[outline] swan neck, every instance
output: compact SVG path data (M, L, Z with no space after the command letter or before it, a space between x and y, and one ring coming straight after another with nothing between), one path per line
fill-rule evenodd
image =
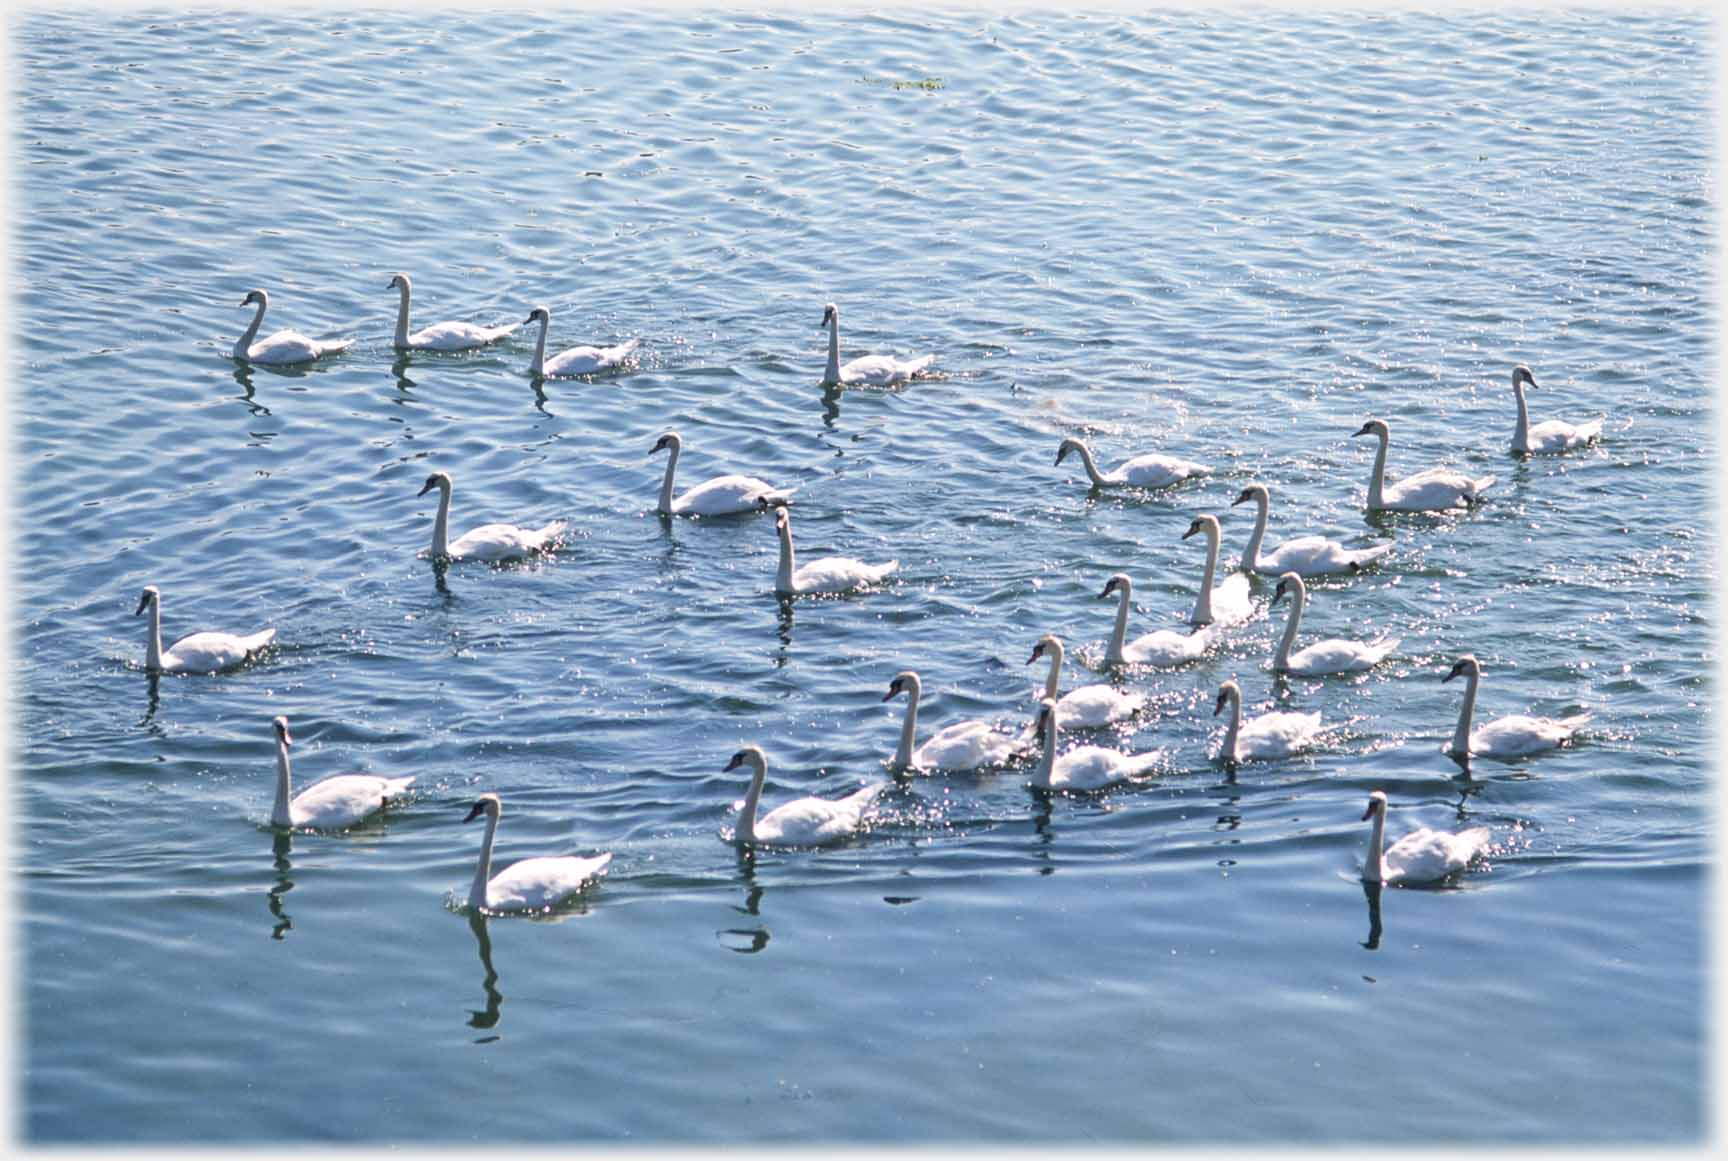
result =
M148 613L148 630L146 660L146 669L152 671L159 671L162 667L161 616L161 601L159 596L151 601Z
M1291 650L1299 628L1305 605L1305 592L1301 589L1296 589L1291 592L1291 609L1274 660L1274 670L1287 669Z
M1385 818L1385 810L1383 806L1374 813L1371 835L1363 875L1364 880L1374 883L1382 882L1383 875L1383 853Z
M1119 593L1118 608L1116 612L1113 630L1106 657L1107 664L1115 665L1122 664L1125 660L1124 652L1130 601L1130 591L1124 587Z
M1468 674L1458 722L1450 746L1450 751L1455 754L1467 754L1469 750L1469 739L1479 680L1479 674Z
M1384 477L1389 445L1389 433L1377 433L1377 450L1371 474L1368 499L1368 507L1373 510L1382 507Z
M755 826L759 804L765 781L766 769L766 761L753 757L749 760L753 770L751 782L744 799L735 830L735 840L742 843L755 842Z
M439 558L447 556L448 538L448 521L452 497L453 487L442 485L439 489L439 502L432 535L431 555Z
M539 376L543 374L544 358L549 328L549 317L543 317L539 320L540 329L536 342L534 355L529 368L529 375L534 376Z
M793 584L795 561L789 520L779 526L780 549L776 585L778 590L783 593L792 593L796 591Z
M1057 698L1060 674L1063 658L1063 650L1059 644L1049 647L1050 659L1050 664L1043 696L1052 699Z
M1041 754L1039 763L1034 772L1032 785L1049 789L1052 784L1057 746L1058 725L1056 712L1053 708L1049 714L1043 730Z
M233 350L233 356L238 359L248 359L250 347L260 328L267 304L261 300L258 305L253 319L241 337L237 340Z
M292 826L290 805L291 799L291 776L288 746L282 738L278 737L276 758L277 772L276 792L271 817L272 826L283 827Z
M676 466L681 452L681 446L677 441L669 444L669 456L662 482L658 503L658 512L669 515L673 512L672 504Z
M1221 758L1232 763L1238 760L1238 742L1242 719L1242 711L1240 694L1229 696L1230 710L1226 732L1221 749Z
M1242 566L1245 571L1258 572L1259 554L1268 525L1269 509L1269 498L1264 495L1256 495L1256 518L1254 527L1244 552Z
M920 686L914 685L908 690L908 701L904 715L898 747L894 761L895 766L908 767L913 764L913 757L917 716L921 695Z
M1084 468L1093 484L1101 487L1105 481L1098 468L1089 447L1083 443L1078 443L1077 446Z
M394 345L398 350L408 347L408 339L411 291L407 283L399 284L399 308L395 328Z
M1527 404L1522 382L1515 379L1514 388L1517 410L1517 420L1512 445L1513 450L1522 452L1529 451L1528 432L1529 422Z
M471 908L482 908L486 905L494 840L501 812L487 812L486 828L477 865L474 879L469 892L468 903Z
M830 321L829 330L827 363L824 374L824 381L828 383L840 383L839 359L838 321L837 316Z
M1191 622L1198 625L1210 624L1214 619L1211 604L1212 591L1220 547L1220 538L1211 527L1206 527L1205 532L1207 544L1207 554L1201 586L1191 618Z

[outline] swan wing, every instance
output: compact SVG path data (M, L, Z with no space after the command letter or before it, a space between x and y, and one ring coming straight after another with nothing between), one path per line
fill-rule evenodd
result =
M1189 634L1163 628L1145 634L1123 647L1123 659L1129 663L1162 666L1175 665L1202 657L1211 643L1213 626L1202 626Z
M1244 758L1253 759L1284 757L1299 751L1309 745L1320 728L1321 716L1318 712L1308 713L1284 711L1274 711L1244 721L1238 734L1238 755Z
M1494 720L1473 731L1470 737L1471 753L1491 756L1519 756L1557 747L1572 739L1573 733L1589 719L1589 713L1559 720L1520 715L1509 715Z
M1197 462L1158 454L1146 454L1129 459L1108 475L1107 479L1134 487L1153 488L1171 485L1193 477L1207 475L1212 471L1208 466Z
M1471 861L1484 852L1489 842L1490 832L1485 826L1456 833L1421 828L1402 837L1384 852L1383 875L1387 881L1411 883L1440 881L1465 869Z
M213 672L237 666L262 649L274 639L277 630L272 628L248 635L240 635L217 631L202 631L183 637L162 652L162 669L171 672L196 673Z
M1213 624L1219 626L1237 624L1247 620L1252 616L1254 608L1251 596L1251 583L1247 573L1237 572L1227 576L1223 582L1214 588L1211 597L1211 606L1214 619Z
M1466 506L1496 481L1493 475L1474 478L1452 470L1436 468L1421 472L1383 488L1383 507L1414 511L1435 510Z
M935 734L914 752L914 765L924 769L966 770L1006 764L1020 748L1016 739L995 730L989 723L979 720L970 720L947 726Z
M521 559L535 552L549 549L566 526L564 521L555 521L536 529L500 523L482 525L467 532L447 546L447 553L452 560L473 560L494 562Z
M794 591L802 593L843 592L855 590L876 583L896 570L898 566L897 559L876 566L852 558L828 557L815 559L799 567L793 575Z
M323 779L296 795L290 804L290 818L293 825L317 828L339 828L353 825L385 807L388 797L402 793L415 777L393 778L362 774L346 774Z
M558 856L531 857L518 861L496 875L489 881L486 894L486 908L498 911L542 910L551 907L586 887L604 874L612 858L609 852L594 857Z
M788 502L795 489L781 490L762 480L744 475L724 475L709 479L683 493L672 504L673 513L682 515L709 516L749 513L757 511L762 501L770 504Z
M282 330L254 342L247 351L247 360L255 363L282 365L310 361L325 355L339 352L352 344L352 340L334 341L318 341L292 330Z
M1367 643L1342 639L1328 639L1317 642L1293 654L1289 659L1289 668L1294 672L1310 675L1336 674L1366 670L1385 658L1399 642L1400 638L1383 637Z
M1363 549L1349 549L1339 542L1319 536L1305 536L1286 541L1269 553L1262 553L1255 570L1266 575L1280 575L1286 571L1294 571L1305 577L1349 571L1353 565L1359 568L1391 551L1393 544L1379 545Z
M902 359L886 355L863 356L849 361L840 367L840 381L844 384L875 385L886 385L912 378L926 368L934 359L933 353L910 359Z
M639 346L640 340L634 338L615 346L603 347L582 345L565 350L543 364L543 373L546 377L590 374L619 367Z
M1535 425L1528 430L1527 437L1530 453L1547 454L1569 450L1583 445L1599 437L1605 417L1599 417L1582 425L1574 425L1558 420L1549 420Z
M814 796L796 799L777 807L757 820L754 833L759 842L787 845L818 845L838 841L851 836L860 828L864 811L886 787L888 783L876 783L835 801Z
M1100 789L1152 771L1165 757L1163 750L1131 754L1099 746L1086 745L1078 747L1059 757L1053 767L1050 784L1053 789L1087 790Z
M410 348L440 351L456 351L476 348L501 340L514 332L521 323L514 323L491 327L456 321L446 321L431 325L408 336L407 343Z
M1130 717L1144 706L1145 698L1138 694L1126 694L1106 684L1099 683L1074 689L1060 698L1057 704L1057 723L1059 728L1082 728L1106 725Z

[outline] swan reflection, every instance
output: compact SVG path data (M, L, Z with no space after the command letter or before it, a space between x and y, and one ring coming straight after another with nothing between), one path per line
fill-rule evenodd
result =
M1370 950L1378 950L1382 933L1381 910L1381 900L1384 883L1378 882L1362 881L1362 886L1368 905L1370 927L1367 940L1361 945Z
M482 985L486 1000L485 1010L469 1010L468 1026L482 1030L493 1029L499 1021L503 996L496 986L498 975L492 962L491 943L488 927L488 917L477 912L469 916L469 926L476 939L480 961L484 972Z
M277 875L276 882L269 888L267 906L275 921L270 938L280 941L293 926L292 920L283 907L283 896L294 888L294 884L290 876L292 869L290 858L292 839L291 832L277 831L273 837L273 865Z

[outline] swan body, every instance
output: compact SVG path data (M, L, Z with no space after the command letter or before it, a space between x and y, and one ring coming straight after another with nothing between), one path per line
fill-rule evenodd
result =
M1308 676L1317 676L1365 671L1383 660L1402 638L1383 636L1367 643L1342 639L1325 639L1292 654L1291 650L1307 601L1306 586L1298 574L1290 571L1281 577L1272 599L1274 605L1288 593L1291 597L1291 608L1284 632L1276 651L1273 666L1274 670Z
M545 354L550 318L549 309L537 306L530 313L523 325L537 321L541 324L528 374L537 378L589 375L621 368L640 344L640 339L632 338L620 344L605 347L585 345L569 348L547 360Z
M1477 827L1454 833L1422 828L1403 836L1389 848L1384 848L1384 826L1388 799L1384 791L1374 791L1362 820L1374 819L1362 878L1371 883L1429 883L1441 881L1466 869L1470 863L1487 852L1491 831L1486 827Z
M1591 714L1587 713L1560 719L1552 719L1521 715L1509 715L1494 720L1473 731L1471 727L1481 670L1479 662L1471 655L1464 655L1441 682L1463 675L1467 682L1459 719L1447 751L1460 756L1519 757L1555 748L1572 740L1575 732L1590 720Z
M916 723L921 697L921 682L916 671L904 671L893 679L884 698L885 702L902 693L908 697L898 749L891 764L896 768L908 771L969 770L1004 765L1020 752L1024 742L999 731L983 720L962 721L945 727L915 749Z
M1389 442L1389 427L1383 420L1369 419L1353 436L1373 434L1377 437L1378 446L1370 481L1367 503L1368 510L1439 511L1463 507L1482 498L1481 494L1496 481L1494 476L1473 477L1448 469L1439 468L1422 471L1392 484L1385 483L1385 468Z
M855 592L864 589L884 579L898 568L898 560L892 560L882 564L869 564L853 558L839 557L818 558L801 566L796 566L788 510L784 505L776 505L776 525L780 548L775 591L785 595Z
M1110 577L1098 599L1106 599L1114 593L1118 595L1118 607L1112 634L1106 655L1107 665L1142 664L1157 666L1173 666L1197 659L1203 655L1212 642L1213 628L1204 625L1187 634L1167 629L1154 630L1127 643L1126 636L1132 585L1128 574L1118 573Z
M1166 757L1163 751L1128 753L1094 745L1084 745L1057 756L1059 717L1054 699L1044 698L1041 702L1037 728L1042 744L1041 757L1032 777L1032 785L1042 789L1087 791L1105 788L1152 772Z
M410 334L408 329L411 304L411 281L406 273L397 273L388 286L399 290L399 307L393 344L397 350L418 350L452 352L478 348L498 341L512 334L521 324L515 323L489 327L458 321L440 322Z
M277 750L277 787L270 820L273 827L303 827L319 829L339 829L357 825L371 815L384 809L391 797L405 793L416 776L393 778L363 774L336 775L320 780L296 795L292 795L289 750L292 743L286 716L273 719Z
M1207 556L1202 581L1190 621L1197 625L1231 625L1247 620L1253 613L1249 579L1245 572L1232 573L1215 590L1212 584L1217 568L1222 533L1218 520L1208 513L1194 518L1182 538L1186 539L1198 532L1204 534L1207 546Z
M1364 549L1349 549L1339 542L1315 535L1299 537L1284 542L1262 554L1261 546L1267 527L1269 508L1269 494L1266 486L1256 483L1245 487L1232 506L1253 500L1257 506L1256 522L1243 556L1242 569L1270 577L1293 571L1304 577L1360 570L1393 549L1392 543Z
M819 846L842 841L855 835L862 826L864 813L875 799L890 784L883 782L868 785L838 800L810 797L799 798L783 804L758 817L758 810L767 768L765 753L752 744L735 753L724 770L730 771L744 765L751 766L752 777L739 814L733 841L741 845Z
M674 499L673 490L675 472L682 448L682 440L678 432L666 432L649 451L651 456L666 447L670 452L656 509L662 515L707 516L733 515L758 511L764 506L788 504L795 489L777 489L771 484L750 476L731 474L714 477L690 489Z
M1555 454L1586 445L1600 436L1605 417L1600 417L1580 425L1574 425L1558 420L1550 420L1530 426L1523 386L1537 387L1530 368L1521 364L1512 370L1512 385L1517 405L1517 420L1511 446L1513 452L1523 454Z
M920 374L936 358L932 353L908 359L884 355L864 356L850 360L843 365L839 362L838 309L834 304L826 304L821 326L829 329L829 347L823 385L887 386L906 381Z
M1100 683L1079 687L1058 698L1057 693L1064 654L1064 648L1059 638L1047 633L1036 643L1026 665L1048 655L1050 665L1042 697L1054 700L1059 725L1064 728L1086 728L1102 726L1125 720L1141 710L1145 704L1144 695L1124 693L1106 684Z
M472 529L453 541L448 540L448 522L453 486L450 474L443 472L433 472L417 495L423 495L435 488L440 492L429 554L434 560L504 562L524 559L532 554L552 550L565 526L565 521L554 521L536 529L501 523L486 524Z
M149 612L145 667L149 672L196 674L214 673L241 665L262 651L275 637L276 629L268 628L252 634L242 635L216 631L204 631L191 634L176 641L165 650L161 645L160 596L157 586L145 586L135 616Z
M1234 680L1226 680L1220 687L1214 713L1215 717L1229 707L1230 715L1218 758L1230 764L1251 760L1283 758L1306 749L1313 741L1322 724L1319 712L1308 713L1285 711L1274 711L1243 720L1240 687Z
M469 908L492 912L525 912L546 911L591 885L605 873L612 858L611 852L593 856L539 856L519 860L495 875L491 874L492 852L502 804L496 794L486 793L474 802L465 822L485 815L486 828L475 875L467 899Z
M1210 474L1212 468L1194 461L1157 454L1145 454L1131 458L1109 472L1100 471L1089 448L1082 441L1070 437L1062 440L1055 463L1059 466L1070 453L1078 453L1093 487L1101 488L1122 486L1152 489L1166 487L1191 478Z
M257 364L286 365L308 362L325 356L339 353L351 346L354 340L315 340L292 330L278 331L262 339L256 338L268 306L268 294L258 288L249 292L239 306L256 305L257 309L253 320L231 350L233 359Z

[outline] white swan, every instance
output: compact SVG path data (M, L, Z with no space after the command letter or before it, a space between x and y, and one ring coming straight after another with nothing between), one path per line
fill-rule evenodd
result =
M1207 556L1202 580L1190 621L1197 625L1231 625L1247 620L1253 613L1249 577L1243 572L1232 573L1215 590L1212 585L1219 559L1221 532L1218 519L1208 513L1194 518L1181 539L1186 539L1198 532L1204 534L1207 547Z
M1442 682L1463 675L1467 679L1459 720L1446 752L1462 756L1518 757L1558 747L1572 740L1573 734L1590 720L1591 714L1585 713L1561 719L1552 719L1509 714L1472 731L1471 727L1482 667L1473 655L1465 655L1456 662Z
M1490 828L1478 827L1454 833L1421 828L1403 836L1391 848L1383 849L1387 797L1384 791L1375 790L1370 796L1368 807L1361 819L1374 821L1362 878L1369 883L1427 883L1443 880L1463 870L1480 855L1485 854L1490 840Z
M1079 687L1058 698L1057 694L1064 652L1060 638L1047 633L1036 642L1026 665L1048 654L1050 665L1042 696L1055 702L1060 726L1067 728L1085 728L1102 726L1127 719L1142 709L1146 703L1143 695L1124 693L1106 684L1100 683Z
M478 348L510 336L522 323L512 323L489 327L464 322L446 321L437 323L411 334L408 329L411 304L411 281L406 273L396 273L388 286L399 290L399 307L393 344L397 350L423 350L453 352Z
M1034 787L1057 790L1097 790L1153 771L1165 758L1164 751L1128 753L1094 745L1081 745L1058 757L1057 751L1060 714L1053 699L1045 698L1041 701L1037 729L1042 742L1042 753L1031 782Z
M1309 646L1292 655L1290 651L1297 633L1307 600L1307 590L1302 578L1294 572L1287 572L1280 579L1271 602L1275 604L1288 593L1291 597L1291 608L1283 635L1277 648L1273 664L1273 670L1311 676L1357 672L1369 669L1387 656L1402 638L1383 636L1366 643L1342 639L1326 639Z
M762 480L750 476L731 474L714 477L688 490L674 500L674 478L682 447L681 435L670 430L660 437L650 451L651 456L664 448L670 449L656 510L663 515L710 516L738 514L758 511L762 506L789 503L795 488L781 490Z
M1143 635L1128 643L1126 639L1132 584L1127 574L1117 573L1110 577L1098 599L1106 599L1114 593L1118 594L1118 604L1113 631L1106 653L1106 665L1143 664L1158 666L1172 666L1201 657L1211 643L1213 630L1207 625L1185 634L1169 629L1159 629Z
M236 360L269 365L285 365L306 362L345 351L355 340L315 340L291 330L278 331L261 340L254 342L268 306L268 294L260 288L248 292L240 307L256 304L257 310L252 322L233 347L232 356Z
M1276 548L1262 555L1260 549L1267 528L1269 508L1269 491L1264 485L1253 483L1245 487L1232 506L1253 500L1257 506L1256 522L1243 556L1242 569L1263 575L1274 576L1293 571L1305 577L1342 572L1356 572L1393 549L1392 543L1364 549L1347 549L1339 542L1319 536L1304 536L1283 542Z
M322 779L296 795L292 795L289 750L292 743L287 717L279 716L273 719L277 753L277 785L270 821L275 828L306 827L324 829L338 829L356 825L372 814L384 809L390 797L404 793L416 776L393 778L364 774L342 774Z
M152 585L144 588L135 616L149 611L145 669L152 672L199 674L213 673L240 665L259 653L273 640L277 630L271 627L246 636L216 631L202 631L185 636L165 650L161 643L161 602L158 588Z
M944 727L922 745L914 749L917 715L921 698L921 680L915 671L903 671L891 681L884 702L904 693L908 698L899 744L891 765L908 772L920 770L972 770L1006 764L1023 748L1023 741L998 731L989 723L981 720L968 720Z
M788 509L782 505L774 505L780 548L775 591L784 595L851 592L861 590L882 580L898 568L898 560L873 565L853 558L825 556L796 567Z
M735 827L733 841L740 845L818 846L841 841L855 835L861 827L866 809L889 784L885 781L869 785L838 800L810 797L799 798L783 804L758 818L758 808L768 765L763 751L757 746L747 745L732 756L723 771L731 771L743 765L751 766L752 776Z
M1481 499L1481 493L1495 482L1496 476L1471 477L1449 469L1439 468L1422 471L1392 484L1385 484L1385 467L1389 444L1389 427L1383 420L1369 418L1353 436L1375 435L1379 441L1369 486L1367 504L1368 510L1433 511L1462 507Z
M933 353L907 359L884 355L864 356L850 360L843 365L839 362L838 309L835 304L826 304L820 326L829 328L829 346L827 362L822 383L828 385L886 386L902 382L920 374L934 359Z
M1530 427L1523 385L1537 386L1529 367L1520 364L1512 370L1512 385L1517 405L1517 421L1511 444L1512 452L1526 454L1551 454L1567 451L1587 444L1600 435L1605 417L1600 417L1580 425L1574 425L1558 420L1548 420Z
M1166 487L1190 478L1210 474L1211 468L1198 462L1157 454L1144 454L1130 459L1108 472L1100 472L1089 448L1081 440L1070 437L1062 440L1055 462L1059 466L1070 453L1078 453L1093 487L1099 488L1123 486L1152 489Z
M422 496L436 487L439 492L439 504L434 524L429 555L437 560L501 562L523 559L536 552L551 551L567 522L554 521L538 529L534 529L501 523L486 524L472 529L453 542L448 540L448 521L453 488L452 478L448 473L440 471L429 475L417 496Z
M1229 706L1230 714L1224 738L1218 756L1219 760L1232 764L1251 760L1283 758L1306 749L1313 741L1322 724L1320 712L1273 711L1245 720L1242 714L1240 686L1233 680L1226 680L1220 687L1214 711L1215 718Z
M614 346L602 347L583 345L570 348L547 360L545 354L550 318L549 310L544 307L534 307L523 324L539 321L541 325L536 342L535 352L528 370L529 375L536 378L585 375L616 369L624 365L641 341L635 337Z
M486 827L476 871L466 902L471 909L498 912L546 911L592 884L605 873L612 858L610 851L593 857L569 856L541 856L521 859L496 875L491 874L492 851L502 805L496 793L484 793L475 801L464 822L486 815Z

